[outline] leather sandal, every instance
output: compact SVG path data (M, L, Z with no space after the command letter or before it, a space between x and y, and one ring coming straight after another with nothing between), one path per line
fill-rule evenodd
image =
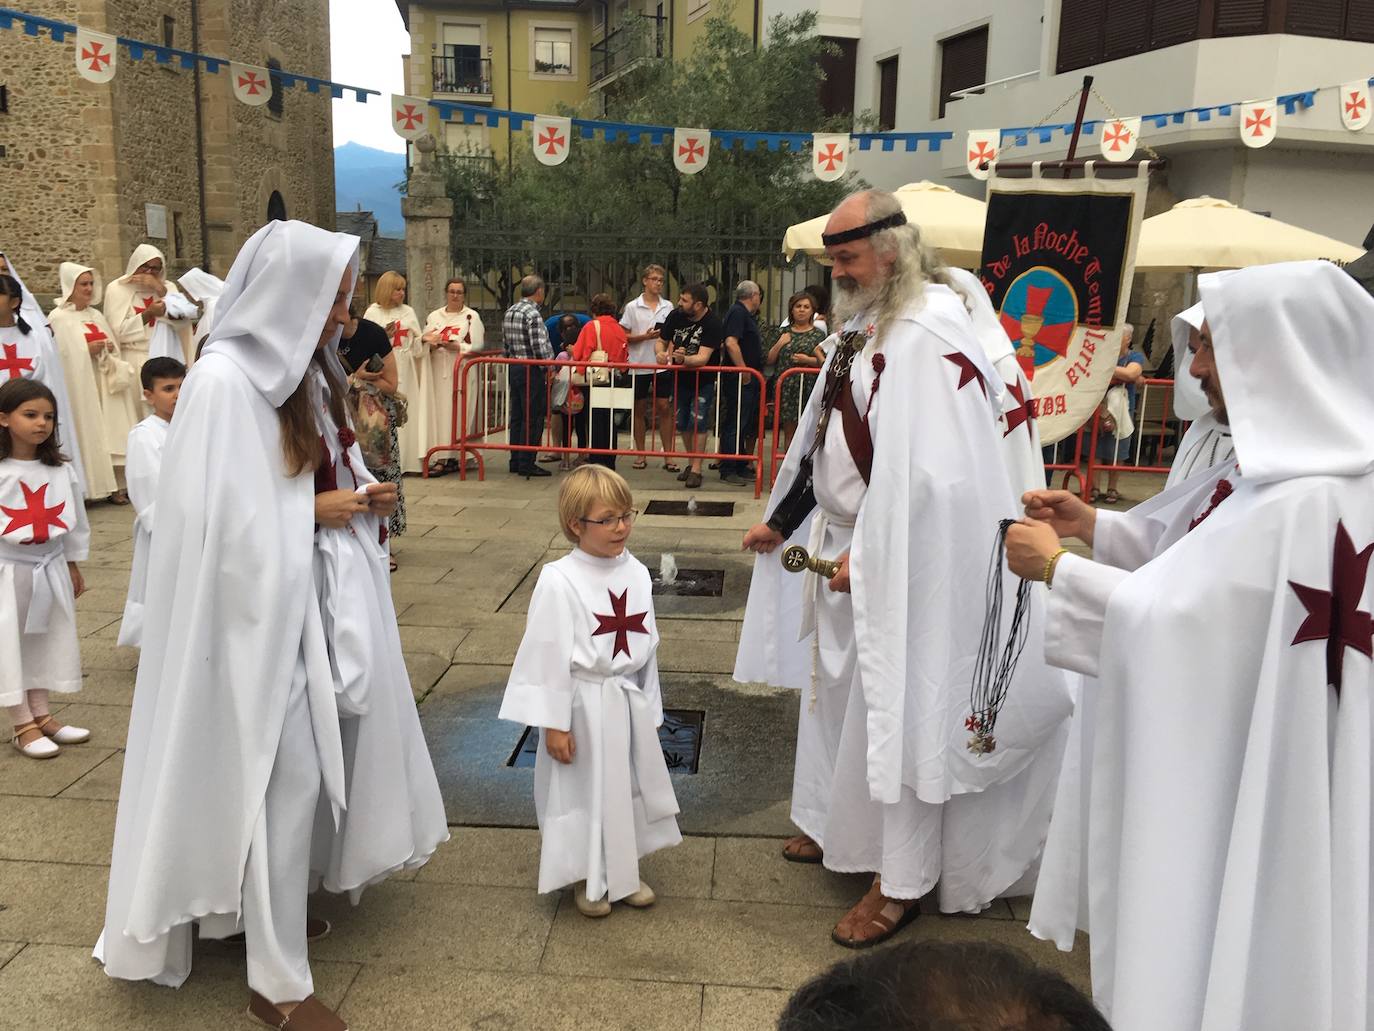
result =
M919 900L890 899L879 894L870 902L873 890L869 894L857 904L855 909L867 903L874 904L880 902L863 923L862 928L866 932L876 928L876 933L866 934L862 937L847 937L840 935L839 926L832 930L832 941L844 947L857 950L870 948L890 939L920 915Z
M823 852L819 844L809 836L802 834L788 839L784 843L782 850L783 858L789 862L805 864L813 864L820 863L823 858Z
M312 995L301 1002L288 1014L283 1013L278 1007L256 992L251 992L248 1013L250 1017L269 1027L282 1031L348 1031L348 1026L341 1018Z
M12 743L16 749L29 758L40 759L49 759L59 754L60 749L56 743L46 737L36 722L32 721L14 727ZM27 743L21 742L21 738L34 734Z
M36 716L34 721L39 730L48 738L59 744L71 744L84 743L90 739L91 733L89 729L60 724L49 713L42 716Z

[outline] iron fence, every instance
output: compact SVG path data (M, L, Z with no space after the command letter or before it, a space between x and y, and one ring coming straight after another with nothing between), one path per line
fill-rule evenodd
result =
M462 216L457 217L453 257L454 271L466 280L468 304L479 312L489 332L489 347L499 346L502 314L516 299L518 283L527 274L539 274L547 284L545 308L548 315L567 311L587 313L591 296L605 291L619 308L641 293L643 267L650 262L665 266L668 274L663 296L675 303L683 286L702 281L711 290L713 310L722 315L733 302L735 284L747 279L757 282L764 291L759 326L778 325L787 317L787 298L810 283L829 285L829 269L802 256L789 262L780 251L781 230L756 230L736 220L720 218L721 228L708 231L687 231L651 237L592 231L551 235L538 232L536 212L530 222L537 227L518 231L494 230L464 232Z

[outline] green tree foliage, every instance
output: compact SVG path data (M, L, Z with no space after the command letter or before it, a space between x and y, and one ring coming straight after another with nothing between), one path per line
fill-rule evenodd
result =
M774 234L779 242L786 226L831 208L843 195L861 184L851 175L832 183L819 182L811 172L809 151L724 149L713 143L707 168L694 176L681 175L674 167L670 139L663 145L574 137L567 160L556 168L543 166L534 159L526 133L515 133L509 163L500 166L465 155L441 153L438 160L455 206L455 252L463 252L463 238L486 230L512 236L528 233L532 240L577 233L615 233L624 238L670 238L676 235L733 231L746 226L751 234ZM559 113L630 123L760 131L848 131L849 118L826 118L819 101L820 61L828 45L816 33L815 12L773 18L764 47L757 48L723 11L708 19L705 38L690 54L674 60L646 60L608 87L605 112L565 110ZM626 35L648 32L648 20L627 26Z

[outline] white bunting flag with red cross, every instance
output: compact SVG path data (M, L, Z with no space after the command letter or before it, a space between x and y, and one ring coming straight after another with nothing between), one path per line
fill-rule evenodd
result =
M1136 117L1108 120L1100 124L1100 143L1102 155L1109 161L1125 161L1132 157L1137 147L1142 118Z
M568 156L572 125L570 118L544 115L535 115L532 134L534 153L540 163L551 166L563 163Z
M676 128L674 133L673 154L675 167L681 174L694 174L702 170L710 159L710 130Z
M229 73L233 92L237 99L250 106L261 106L269 101L272 91L270 75L267 68L230 62Z
M981 163L991 163L997 160L1000 150L1000 130L970 130L967 135L966 154L966 162L968 170L973 177L982 180L989 179L990 169L986 167L980 168Z
M1241 105L1239 124L1242 141L1247 147L1258 148L1265 146L1275 138L1278 120L1277 103L1276 98L1267 100L1248 102Z
M848 169L848 160L850 148L850 134L829 134L815 133L813 137L812 160L813 172L820 181L827 182L838 180Z
M413 141L425 135L429 127L430 110L425 99L416 97L393 94L391 102L391 117L393 130L404 139Z
M1363 130L1369 123L1371 119L1370 91L1367 81L1363 79L1341 85L1338 89L1340 102L1342 123L1346 129L1353 131Z
M107 83L115 76L117 61L117 41L115 36L96 32L77 26L76 33L75 60L79 74L86 80L97 83Z

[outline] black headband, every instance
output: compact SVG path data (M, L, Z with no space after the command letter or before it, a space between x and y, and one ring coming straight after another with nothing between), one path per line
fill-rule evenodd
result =
M832 234L822 234L823 245L828 247L850 242L868 237L878 232L907 224L907 219L903 211L898 211L892 215L852 229Z

